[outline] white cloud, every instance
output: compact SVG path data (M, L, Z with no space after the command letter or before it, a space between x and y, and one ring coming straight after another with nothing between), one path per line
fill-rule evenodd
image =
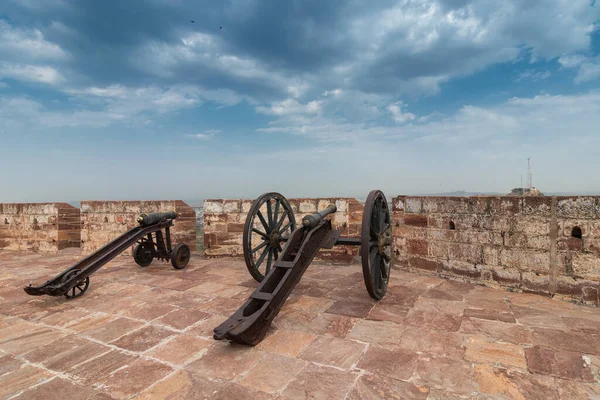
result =
M518 77L514 81L518 82L525 80L529 80L536 81L544 80L550 77L552 72L548 71L537 71L529 69L520 73Z
M485 107L466 105L453 115L444 117L433 115L423 119L407 116L398 104L391 105L401 116L402 121L413 120L411 125L388 127L376 123L350 122L331 114L292 116L283 115L258 131L285 133L312 136L317 140L327 142L334 141L383 141L390 140L402 143L411 142L452 144L462 146L467 144L484 145L492 140L501 139L510 144L531 142L536 143L541 139L550 140L569 136L576 132L580 138L597 136L597 128L600 124L600 92L592 92L587 94L567 96L554 95L540 95L529 98L512 98L497 106ZM325 109L331 109L330 103Z
M558 59L559 65L560 63L562 67L567 68L573 68L578 66L586 60L586 57L582 55L572 54L574 55L566 55L562 56Z
M218 133L222 131L218 130L208 130L204 133L190 134L186 136L188 136L193 137L197 139L206 140L211 139Z
M5 59L25 61L30 60L65 60L69 58L69 54L58 45L47 41L41 31L34 29L22 29L16 28L0 20L0 55Z
M107 111L126 114L133 116L138 114L147 112L161 114L195 106L203 103L202 91L199 87L185 86L173 86L166 88L161 88L154 86L137 88L118 85L111 85L106 87L90 87L79 89L65 89L65 92L74 96L83 101L89 101L95 104L105 105Z
M27 82L36 82L53 85L57 84L65 80L61 73L51 66L39 65L30 65L18 64L3 62L5 63L0 63L0 78L10 78Z
M401 102L397 102L388 106L387 109L392 115L394 120L398 123L402 123L413 120L417 117L415 115L409 112L406 113L402 112L402 108L406 106Z
M574 81L578 83L586 82L594 80L600 77L600 57L596 57L598 58L584 62L580 65L578 73Z
M560 57L558 61L563 68L567 68L576 69L577 71L574 82L578 84L594 80L600 77L600 56L594 57L587 57L580 54L573 54Z
M321 101L315 100L311 101L306 104L302 104L294 99L287 99L283 101L274 104L269 107L260 106L256 107L256 111L263 114L279 116L289 115L318 114L321 108Z

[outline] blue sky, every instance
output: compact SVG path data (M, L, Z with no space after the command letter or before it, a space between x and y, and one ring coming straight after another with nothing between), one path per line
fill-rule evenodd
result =
M600 4L587 0L417 0L367 2L352 0L331 2L259 0L183 1L3 0L0 5L0 201L63 201L101 199L196 199L220 197L253 198L266 191L279 191L287 196L366 196L371 189L383 189L387 195L446 192L460 190L506 193L518 185L531 156L534 185L546 192L600 192Z

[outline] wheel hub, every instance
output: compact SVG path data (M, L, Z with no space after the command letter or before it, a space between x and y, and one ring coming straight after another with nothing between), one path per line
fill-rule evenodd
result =
M383 254L384 252L385 247L386 247L392 244L392 239L390 234L389 231L385 231L387 232L379 233L378 236L378 250L379 254Z
M270 246L274 248L278 248L279 246L281 236L280 235L277 231L273 231L269 236L269 242Z

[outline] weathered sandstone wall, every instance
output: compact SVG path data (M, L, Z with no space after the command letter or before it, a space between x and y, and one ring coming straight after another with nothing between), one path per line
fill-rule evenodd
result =
M65 203L0 203L0 249L7 250L43 252L54 252L69 247L79 247L80 239L80 216L79 209Z
M600 304L600 197L423 197L397 196L393 201L395 252L397 265L415 272L423 272L451 278L466 279L492 286L498 286L512 290L554 295L593 304Z
M216 200L210 199L203 202L204 219L204 239L205 255L211 257L218 257L243 256L242 242L244 225L246 218L254 200ZM330 204L336 204L337 210L332 219L334 228L340 230L343 237L359 237L361 228L363 205L353 198L324 198L318 199L297 198L293 199L287 199L294 213L298 225L304 216L325 208ZM336 246L330 250L321 250L315 259L335 262L351 262L358 255L359 247L349 246Z
M167 201L81 201L81 243L82 253L88 254L98 249L130 229L138 225L136 220L141 213L148 213L175 211L178 215L171 230L172 241L173 245L180 243L186 243L193 252L196 248L196 235L195 210L181 200L171 200ZM131 251L123 252L124 255L132 255L133 246Z

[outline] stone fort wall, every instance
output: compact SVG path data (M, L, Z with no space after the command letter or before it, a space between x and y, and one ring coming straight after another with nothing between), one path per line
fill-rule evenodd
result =
M600 196L548 197L463 197L398 196L388 199L392 207L395 267L415 272L468 281L511 290L551 295L596 305L600 305ZM175 210L180 216L175 222L174 243L185 242L195 251L196 245L195 211L182 200L166 201L83 201L79 209L63 203L0 204L0 250L54 252L67 247L81 247L83 253L92 252L135 225L135 220L140 213L159 212ZM242 257L242 238L244 222L254 199L213 199L204 201L204 252L207 257ZM358 200L350 198L325 198L315 199L288 199L298 222L304 216L335 203L339 209L332 218L334 227L346 237L360 237L363 206ZM316 258L323 261L349 263L359 261L357 247L337 246L330 250L322 250Z
M81 201L81 245L82 253L89 254L105 245L130 229L138 225L137 219L141 213L150 213L174 211L178 214L174 222L174 226L170 229L173 245L180 243L186 243L192 251L196 251L196 225L195 210L181 200L166 200L162 201ZM133 255L133 246L130 251L122 254Z
M51 253L69 247L79 247L80 237L80 216L79 209L65 203L14 203L6 204L0 203L0 249L22 251L46 252Z
M600 304L600 197L492 197L488 196L466 197L397 196L388 200L392 205L395 267L414 272L468 281L511 290L551 295L593 304ZM204 202L205 232L204 236L205 254L210 257L242 256L242 235L244 222L253 200L213 200ZM338 211L333 217L334 228L342 230L342 236L359 237L363 206L356 199L342 198L338 199L289 199L298 223L303 216L324 208L331 202L338 204ZM358 247L335 246L333 250L322 250L317 258L324 261L349 262L358 260Z
M196 219L195 210L181 200L167 200L163 201L82 201L80 209L65 203L0 203L0 250L54 252L69 247L80 248L83 255L91 253L137 225L137 217L142 213L176 211L178 216L171 231L173 243L187 243L192 251L196 251ZM121 254L131 255L130 251Z

